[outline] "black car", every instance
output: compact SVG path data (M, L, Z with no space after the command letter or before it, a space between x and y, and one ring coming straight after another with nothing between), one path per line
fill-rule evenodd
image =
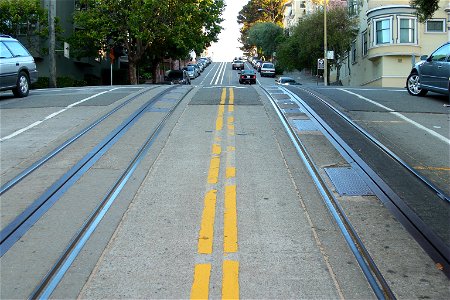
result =
M188 74L185 70L171 70L167 71L164 78L165 78L165 81L171 84L191 84L190 78Z
M412 69L406 81L406 86L409 94L416 96L424 96L429 91L449 95L450 91L450 43L448 42L434 51L430 56L421 56L422 61L416 64Z
M239 83L241 84L245 84L247 83L252 84L256 84L256 74L254 70L250 70L249 69L245 70L242 70L239 75Z

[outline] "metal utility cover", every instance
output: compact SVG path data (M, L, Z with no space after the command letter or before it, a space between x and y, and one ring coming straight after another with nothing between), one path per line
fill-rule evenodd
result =
M299 108L285 108L287 109L283 109L284 113L302 113L303 111Z
M316 125L313 121L309 119L305 120L298 119L294 119L293 122L295 127L300 131L317 131L318 129Z
M346 195L349 196L361 196L374 195L373 191L369 187L362 179L355 170L350 167L340 168L325 168L325 171L329 177L335 187L340 196Z

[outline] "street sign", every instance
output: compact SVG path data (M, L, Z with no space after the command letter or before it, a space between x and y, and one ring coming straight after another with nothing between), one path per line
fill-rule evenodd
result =
M64 57L69 58L70 58L70 45L66 42L64 42Z
M332 60L334 59L334 51L327 51L327 59Z
M319 70L323 70L324 68L324 59L319 58L317 61L317 69Z

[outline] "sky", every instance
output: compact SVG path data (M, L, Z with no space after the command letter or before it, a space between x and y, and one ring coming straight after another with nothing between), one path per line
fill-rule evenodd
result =
M237 40L240 36L240 26L237 22L237 16L239 12L242 8L249 0L225 0L226 7L222 17L225 19L220 25L224 28L221 32L218 37L219 41L213 44L209 49L209 54L215 62L227 61L232 61L234 57L238 56L242 56L242 52L239 48L243 45Z

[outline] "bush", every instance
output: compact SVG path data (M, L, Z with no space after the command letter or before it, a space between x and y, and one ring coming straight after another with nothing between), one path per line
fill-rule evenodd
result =
M61 88L64 87L77 87L86 86L87 82L84 80L77 80L67 76L62 76L64 77L58 77L57 80L57 87ZM37 82L31 85L32 89L41 89L48 88L49 86L49 77L39 77Z
M284 68L279 65L276 65L275 68L275 74L278 75L282 75L284 72Z

